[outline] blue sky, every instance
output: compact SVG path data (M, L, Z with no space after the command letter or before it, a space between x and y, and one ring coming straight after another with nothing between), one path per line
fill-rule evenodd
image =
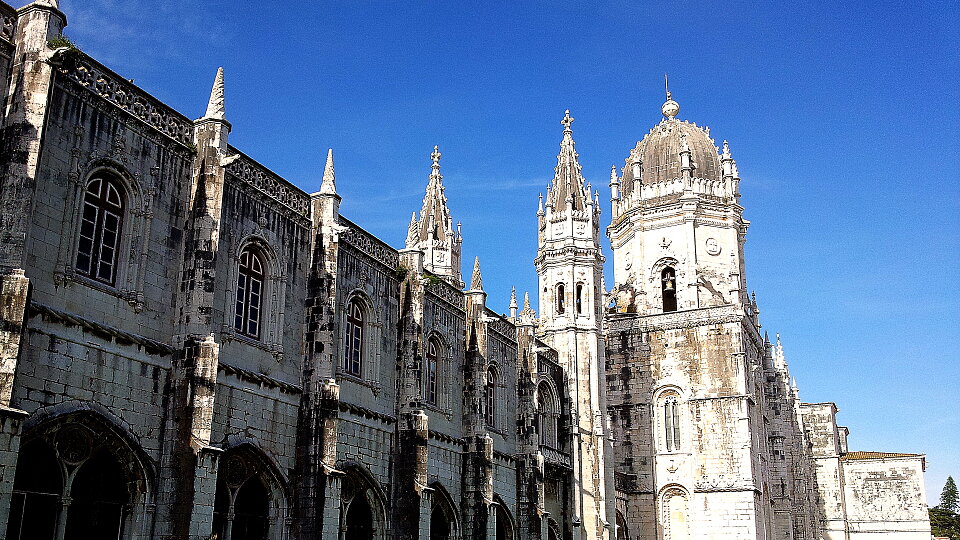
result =
M739 167L746 218L752 221L746 246L748 286L757 292L764 329L782 334L788 362L806 401L836 401L842 423L851 428L851 450L926 452L928 499L935 504L947 475L960 476L960 324L960 174L960 85L956 2L778 4L666 2L534 3L462 5L458 3L284 2L60 0L70 24L65 32L84 50L189 117L202 115L217 66L225 66L230 142L309 192L318 189L327 147L333 147L343 214L394 245L401 246L411 211L419 210L434 143L440 146L444 179L454 219L463 221L465 266L479 254L491 308L506 312L511 285L535 294L536 197L552 177L566 107L576 119L573 127L584 175L607 201L610 165L622 166L630 149L659 119L666 71L682 118L710 126L716 141L728 139Z

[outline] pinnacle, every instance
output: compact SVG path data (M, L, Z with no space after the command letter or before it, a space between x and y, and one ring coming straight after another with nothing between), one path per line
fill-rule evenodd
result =
M482 291L482 279L480 267L479 259L480 258L476 257L474 267L471 283L471 290L478 291Z
M408 231L406 239L406 248L410 249L415 247L418 241L417 234L417 219L416 212L412 212L411 220L408 227Z
M320 192L326 194L336 194L335 175L333 153L332 148L327 150L328 151Z
M563 136L560 146L552 189L548 189L548 203L552 201L559 207L569 199L573 204L574 210L583 210L586 203L583 192L584 182L570 126L574 120L566 109L565 115L561 123L564 127Z
M512 289L510 303L509 307L512 309L516 309L518 306L517 300L516 289L514 286Z
M224 72L223 67L219 67L216 76L211 92L206 113L203 118L225 120L225 114L224 81Z

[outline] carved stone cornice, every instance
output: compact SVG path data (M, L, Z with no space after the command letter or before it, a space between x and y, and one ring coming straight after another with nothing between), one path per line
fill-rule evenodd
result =
M425 290L431 295L443 301L453 307L461 311L465 311L465 300L463 292L443 280L436 282L427 284Z
M261 193L303 218L310 219L310 196L278 175L230 146L230 153L239 155L238 159L233 160L226 167L226 173L251 186Z
M397 270L400 264L399 253L394 249L353 223L341 217L340 220L343 229L339 234L339 240L346 243L384 265L391 271Z
M625 314L610 314L606 318L608 332L617 332L632 331L647 332L696 327L718 324L742 322L747 320L747 316L740 307L732 305L722 306L673 312L653 315Z
M128 113L150 127L183 145L189 147L193 146L194 125L190 120L80 51L74 49L68 59L63 60L58 67L58 72L63 76L122 110Z

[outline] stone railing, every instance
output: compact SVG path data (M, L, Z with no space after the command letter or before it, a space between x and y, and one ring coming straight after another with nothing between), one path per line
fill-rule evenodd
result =
M310 220L310 196L278 175L232 147L229 147L229 154L241 156L226 167L226 172L289 209L300 216Z
M193 147L193 122L125 79L121 77L80 51L74 51L69 58L64 60L59 67L59 72L68 79L131 115L150 127L185 146Z
M397 270L400 264L398 252L387 244L378 239L355 224L340 216L340 225L346 228L339 235L340 241L348 244L382 264L392 271Z
M540 445L539 449L544 458L545 462L566 467L567 468L572 468L572 462L569 454L564 453L544 445Z
M461 311L465 311L465 300L463 292L447 282L441 280L436 282L430 283L426 286L426 291Z
M516 327L511 323L491 310L487 309L488 324L488 328L506 338L511 342L516 340Z

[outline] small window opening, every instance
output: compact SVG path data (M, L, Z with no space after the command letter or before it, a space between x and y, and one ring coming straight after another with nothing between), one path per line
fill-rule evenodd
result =
M557 286L556 302L557 308L557 314L565 314L565 288L562 283Z
M577 314L583 314L583 284L579 282L576 286L575 295L575 303Z
M676 280L676 274L674 268L668 267L663 270L661 275L662 287L663 311L668 312L677 311Z
M665 439L667 452L671 452L679 450L680 444L680 423L678 402L674 396L666 400L663 407Z

